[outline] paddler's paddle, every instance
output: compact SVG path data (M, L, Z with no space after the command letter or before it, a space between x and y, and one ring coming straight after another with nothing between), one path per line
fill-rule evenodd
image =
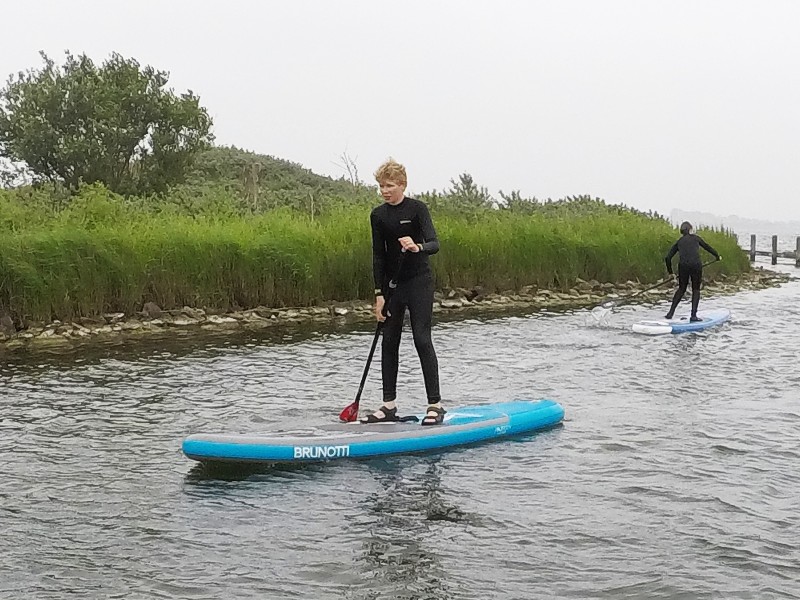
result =
M593 310L593 312L598 308L610 310L634 299L645 292L652 290L666 284L674 281L674 276L671 275L652 286L639 291L633 294L616 299L606 300ZM720 258L702 264L702 267L706 267L722 259Z
M617 299L610 299L603 302L596 308L600 308L608 310L612 309L634 299L645 292L652 290L666 284L674 281L674 277L671 275L656 284L630 295L621 297Z
M350 404L342 410L339 416L340 421L345 422L353 422L357 420L360 400L373 357L385 321L379 321L377 324L371 347L356 396L354 402ZM391 296L397 285L396 281L401 271L406 254L405 250L403 250L399 259L395 275L388 285L387 295L382 310L382 314L386 319L391 318L390 312L388 312Z

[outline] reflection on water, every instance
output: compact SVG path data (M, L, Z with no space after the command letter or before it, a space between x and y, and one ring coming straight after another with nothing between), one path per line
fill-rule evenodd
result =
M360 501L362 517L355 519L349 524L363 540L363 551L358 554L358 569L370 582L377 581L380 592L367 591L364 598L419 598L442 599L449 598L446 570L432 543L428 521L447 513L462 514L455 507L446 506L441 491L438 459L421 459L424 466L422 472L410 466L406 469L390 462L374 461L369 468L380 488Z
M230 463L221 462L217 463L195 463L184 478L187 485L217 481L241 481L248 480L257 476L270 477L277 477L290 476L297 473L312 472L325 467L312 463L277 463L273 464L243 463Z

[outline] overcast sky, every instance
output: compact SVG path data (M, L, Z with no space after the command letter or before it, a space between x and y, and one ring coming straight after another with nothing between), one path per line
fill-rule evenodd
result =
M297 162L316 172L339 177L345 173L337 164L344 152L354 159L365 180L388 155L407 165L411 192L448 188L450 180L467 171L496 197L499 190L542 198L584 194L667 214L674 208L776 220L800 219L800 2L792 0L588 0L516 1L374 0L194 1L29 0L4 3L0 55L0 76L42 65L37 53L42 49L61 64L64 50L87 54L99 63L113 51L170 72L175 91L194 90L213 117L216 141Z

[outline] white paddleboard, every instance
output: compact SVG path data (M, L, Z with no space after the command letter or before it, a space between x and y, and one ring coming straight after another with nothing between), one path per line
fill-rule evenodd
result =
M696 331L700 331L717 326L725 322L729 319L731 314L728 309L715 309L707 311L701 311L698 315L702 320L691 323L689 314L681 315L669 320L665 319L657 320L642 320L632 325L632 330L636 333L648 335L660 335L674 333L682 333Z

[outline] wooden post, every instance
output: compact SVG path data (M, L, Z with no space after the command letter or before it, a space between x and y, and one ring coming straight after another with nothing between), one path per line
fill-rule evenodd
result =
M776 266L777 262L777 246L778 236L773 234L772 239L772 247L771 264Z
M756 234L751 234L750 243L750 262L755 262L756 258Z
M800 268L800 236L798 236L796 240L796 248L795 255L796 267Z

